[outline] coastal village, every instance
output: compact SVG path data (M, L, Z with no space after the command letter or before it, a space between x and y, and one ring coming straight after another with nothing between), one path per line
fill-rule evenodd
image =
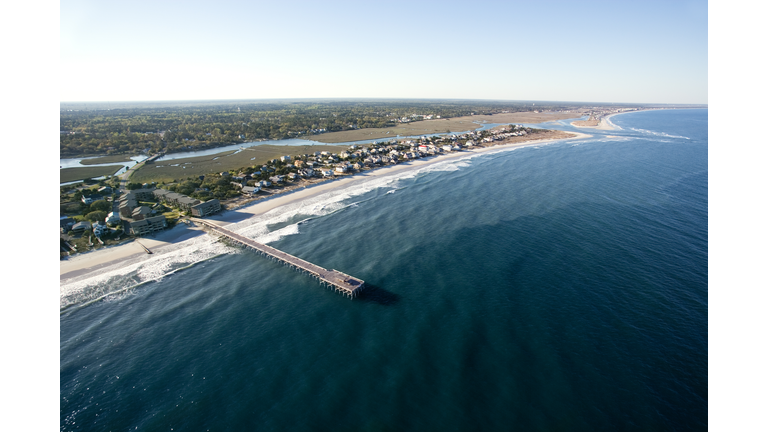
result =
M477 148L525 141L566 137L570 135L564 132L528 128L521 125L509 125L486 130L373 143L365 145L352 145L347 150L336 153L324 151L292 156L286 155L270 160L268 164L215 173L165 184L149 183L139 184L121 181L116 177L100 181L96 185L62 192L62 197L71 200L68 208L81 210L82 215L60 216L61 244L61 257L149 236L173 226L189 217L205 218L226 209L233 209L270 196L384 166L400 164L413 160Z

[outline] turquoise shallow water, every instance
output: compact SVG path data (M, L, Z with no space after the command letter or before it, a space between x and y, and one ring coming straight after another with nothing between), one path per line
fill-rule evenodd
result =
M60 349L61 430L533 430L701 430L707 428L707 110L644 111L612 117L619 131L593 131L594 138L478 156L356 186L234 226L234 230L327 268L335 268L364 279L372 288L360 299L353 301L320 287L314 280L253 254L200 237L178 246L171 253L139 259L126 268L63 282ZM548 127L575 130L562 121Z

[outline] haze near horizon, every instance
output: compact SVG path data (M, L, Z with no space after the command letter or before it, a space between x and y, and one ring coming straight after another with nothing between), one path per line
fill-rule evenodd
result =
M128 5L79 0L60 3L60 102L163 101L317 98L471 99L673 104L708 104L707 33L708 16L707 2L575 3L560 1L538 2L389 2L385 4L221 1L215 4L193 1L182 5L141 1Z

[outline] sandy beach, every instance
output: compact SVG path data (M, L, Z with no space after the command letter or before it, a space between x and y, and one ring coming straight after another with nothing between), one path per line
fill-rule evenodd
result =
M594 126L579 124L575 121L570 123L572 126L580 128L587 128L601 130L614 130L617 128L610 121L610 117L619 113L614 113L602 118L601 119L598 125Z
M310 198L334 189L340 188L375 177L388 176L407 170L415 170L430 165L454 159L464 158L472 155L520 147L541 145L569 139L584 139L592 136L582 133L572 132L576 137L566 138L538 140L484 147L436 156L383 167L325 182L277 195L273 198L260 200L248 205L212 216L206 219L222 226L241 221L251 217L266 213L276 208ZM107 248L75 255L60 261L60 281L83 275L137 255L146 254L141 245L152 251L205 234L202 229L188 226L181 222L171 229L143 238Z
M572 126L580 128L588 128L602 130L616 130L620 128L613 124L610 119L614 116L633 112L646 111L656 110L659 108L650 108L648 109L640 109L632 111L619 112L610 114L602 118L601 119L598 125L594 126L578 125L576 121L570 123Z

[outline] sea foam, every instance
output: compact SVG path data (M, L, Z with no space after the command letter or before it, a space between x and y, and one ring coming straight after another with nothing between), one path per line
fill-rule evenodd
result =
M152 255L142 255L81 276L62 281L60 288L60 308L64 309L73 305L88 303L96 300L120 298L130 294L133 289L163 278L187 267L223 254L241 253L239 249L230 247L211 236L205 235L156 249ZM227 226L229 230L261 243L269 244L288 236L301 234L300 225L319 217L327 216L359 203L356 198L380 188L401 189L400 181L431 173L457 171L472 165L472 159L518 149L514 148L501 148L497 151L469 154L465 157L443 161L412 169L408 169L389 175L371 177L342 188L331 190L311 198L278 207L267 212Z

